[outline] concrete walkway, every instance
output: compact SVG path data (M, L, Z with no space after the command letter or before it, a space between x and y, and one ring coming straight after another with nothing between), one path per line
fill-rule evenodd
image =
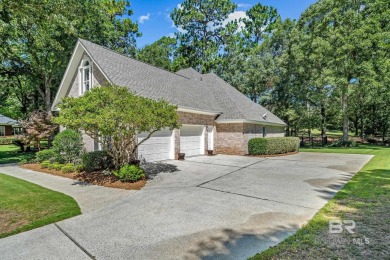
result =
M43 173L21 168L16 165L9 164L7 165L0 165L0 172L14 177L28 181L53 190L61 192L74 198L80 206L82 213L84 213L101 208L113 202L135 193L137 191L133 191L110 188L94 185L86 184L86 183L66 178Z
M295 155L271 158L263 158L221 155L209 157L205 156L189 158L184 161L167 161L173 166L177 167L177 171L159 174L140 191L101 208L61 222L6 238L0 240L0 259L80 259L84 258L113 259L246 259L256 253L275 245L296 231L312 217L372 156L307 153L301 153Z

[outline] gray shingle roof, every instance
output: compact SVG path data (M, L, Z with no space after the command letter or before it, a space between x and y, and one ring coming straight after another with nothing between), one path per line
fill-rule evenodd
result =
M212 73L207 74L202 76L203 81L207 83L213 91L214 95L220 97L217 101L224 112L217 120L225 120L244 119L252 121L257 121L276 124L285 125L285 123L275 115L262 106L254 102L240 92L222 79Z
M173 104L185 107L210 111L221 112L211 91L206 85L183 76L161 69L137 60L127 57L85 40L79 40L87 52L98 65L113 84L127 87L132 91L142 96L157 100L163 98Z
M113 84L126 87L130 90L142 96L157 100L163 98L171 103L183 107L223 113L217 120L250 120L270 123L273 124L285 125L285 123L262 106L252 101L236 89L214 74L209 74L203 75L191 68L186 69L173 73L125 56L85 40L79 40L79 41L94 61ZM262 117L266 114L266 118Z
M18 121L15 120L0 114L0 125L19 125Z

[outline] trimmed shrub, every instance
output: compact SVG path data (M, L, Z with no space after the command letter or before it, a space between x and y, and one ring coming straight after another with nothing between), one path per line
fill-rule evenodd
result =
M67 162L73 162L79 158L82 152L83 147L83 143L81 134L79 132L72 130L65 130L56 135L53 141L53 150L58 154L60 154L63 159Z
M52 159L53 158L57 158L59 154L58 154L52 149L45 149L47 150L43 150L36 153L36 161L39 162L48 161Z
M281 154L285 153L298 151L299 147L300 141L298 137L277 137L273 138L254 138L249 140L248 144L248 148L249 154L254 155L268 155Z
M55 168L58 163L50 163L47 168L51 170L55 169Z
M90 172L96 170L101 170L108 169L113 167L113 162L111 156L109 156L107 152L103 151L93 151L95 152L90 152L83 155L82 158L82 164L84 165L84 169L88 172Z
M57 170L57 171L61 170L63 166L66 166L64 164L56 163L54 164L53 165L53 169Z
M120 181L125 182L134 182L143 179L145 176L143 171L139 166L133 165L125 165L121 167L119 171L114 171L113 174L117 177L118 177Z
M80 164L74 166L74 170L77 172L81 172L84 171L85 167L84 165Z
M50 164L51 165L52 164L48 161L44 161L40 163L40 167L43 168L48 168Z
M0 138L0 145L9 145L13 144L13 143L15 139L13 138L8 138L2 137L4 138Z
M77 171L75 170L75 166L72 164L65 164L67 165L63 165L61 169L62 172L65 173L69 173Z

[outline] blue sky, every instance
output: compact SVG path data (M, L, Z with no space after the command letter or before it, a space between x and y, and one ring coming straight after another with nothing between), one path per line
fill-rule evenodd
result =
M151 44L162 37L171 35L178 30L173 25L172 21L169 16L170 12L179 4L184 0L131 0L131 8L134 12L134 14L131 18L134 22L136 19L139 23L139 29L143 36L137 39L137 43L138 47L142 47L147 44ZM261 0L263 1L255 0L232 0L239 6L234 14L231 15L231 18L241 17L247 9L260 2L263 5L269 5L276 8L283 19L289 18L294 19L298 19L301 13L312 4L316 2L316 0Z

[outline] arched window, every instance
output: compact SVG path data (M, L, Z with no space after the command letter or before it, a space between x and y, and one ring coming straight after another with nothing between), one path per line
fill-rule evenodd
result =
M83 94L91 89L92 85L92 72L91 61L88 59L83 59L83 60L80 67L80 91L81 93L79 94Z

